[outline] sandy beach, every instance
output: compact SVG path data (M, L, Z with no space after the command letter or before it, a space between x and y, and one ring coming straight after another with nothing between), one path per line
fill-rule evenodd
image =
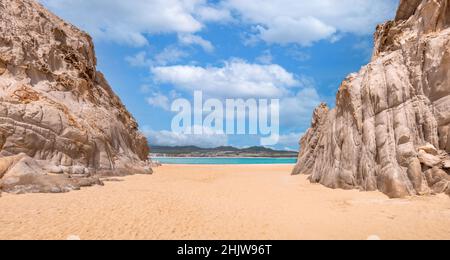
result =
M121 178L121 182L107 182L104 187L94 187L64 194L40 194L12 195L3 193L0 199L0 239L65 239L69 238L92 239L276 239L357 239L364 240L369 238L392 239L450 239L450 197L443 195L391 200L380 192L368 192L333 190L309 183L305 176L290 176L293 165L279 165L199 166L167 165L156 169L153 176L138 175Z

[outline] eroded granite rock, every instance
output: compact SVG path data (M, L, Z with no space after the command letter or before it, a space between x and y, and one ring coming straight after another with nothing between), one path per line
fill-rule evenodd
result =
M431 167L442 168L450 150L450 0L402 0L395 20L378 26L375 36L375 48L372 61L358 73L352 74L343 82L338 91L335 109L330 110L323 104L314 113L312 126L302 138L298 164L294 170L293 174L309 174L312 182L322 184L331 188L356 189L368 191L379 190L394 198L427 193L428 187L435 191L441 191L445 185L428 182L425 172Z
M90 36L52 14L34 0L1 0L0 5L0 155L6 166L10 161L12 166L2 173L2 190L13 190L17 187L25 185L34 192L63 191L90 183L89 178L97 172L118 172L122 174L145 173L152 173L148 160L149 148L145 137L139 132L137 123L108 84L103 75L96 70L96 60L93 44ZM67 175L85 176L86 179L68 180ZM21 187L21 191L28 189Z

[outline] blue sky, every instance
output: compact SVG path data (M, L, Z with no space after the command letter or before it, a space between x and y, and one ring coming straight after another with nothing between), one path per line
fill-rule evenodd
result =
M357 71L370 60L373 42L372 37L376 25L394 17L399 0L213 0L137 0L131 1L109 0L40 0L43 4L58 15L91 34L94 39L98 61L98 70L102 71L115 91L135 117L153 145L196 145L207 147L223 145L246 146L259 145L259 136L230 136L210 134L193 136L171 133L170 128L172 119L175 113L170 111L170 103L177 98L192 99L193 90L201 90L208 97L221 99L230 98L279 98L281 103L280 122L281 137L277 149L298 149L298 139L309 126L313 108L323 101L334 107L334 97L341 81L350 73Z

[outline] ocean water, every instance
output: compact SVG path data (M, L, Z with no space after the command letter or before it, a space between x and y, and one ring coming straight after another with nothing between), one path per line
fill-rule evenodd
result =
M297 158L184 158L162 157L154 157L153 160L160 162L163 164L177 164L200 165L233 165L254 164L258 165L263 164L294 164L297 162Z

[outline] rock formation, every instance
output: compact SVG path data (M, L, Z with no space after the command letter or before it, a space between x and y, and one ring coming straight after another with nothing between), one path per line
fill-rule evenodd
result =
M114 93L102 74L96 70L96 60L93 44L90 36L52 14L34 0L1 0L0 5L0 188L7 191L20 192L61 192L100 182L92 176L104 174L152 173L148 161L149 148L145 137L139 133L137 123Z
M367 191L380 190L392 198L445 192L450 195L449 157L450 142L450 0L402 0L395 20L378 26L375 36L375 49L371 63L361 69L359 73L351 74L341 85L336 98L336 108L331 110L323 103L314 113L312 125L301 141L301 150L298 164L294 170L294 174L309 174L311 182L320 183L330 188L357 189Z

